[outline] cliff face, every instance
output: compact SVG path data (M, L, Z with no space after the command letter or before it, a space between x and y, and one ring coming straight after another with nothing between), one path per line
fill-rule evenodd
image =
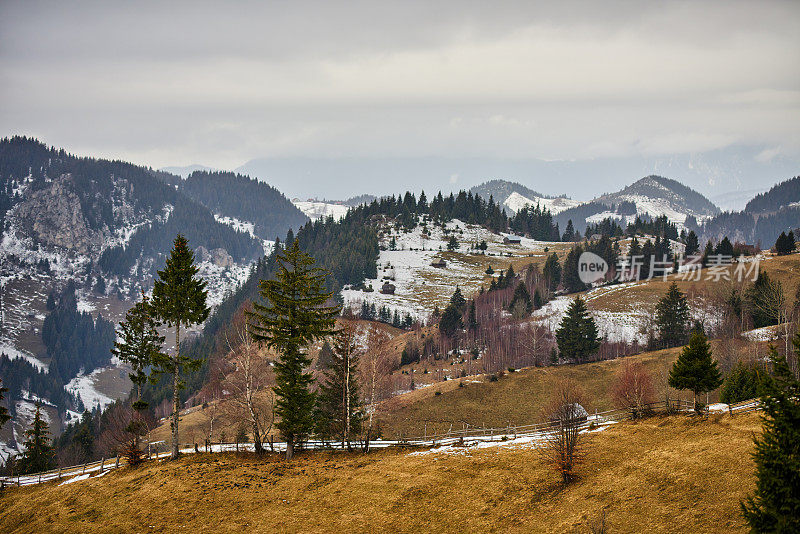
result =
M78 196L71 188L68 176L62 176L43 189L35 192L26 200L17 205L14 211L14 218L18 221L20 229L37 243L51 247L57 247L73 254L87 255L99 249L103 241L103 232L92 231L87 225Z

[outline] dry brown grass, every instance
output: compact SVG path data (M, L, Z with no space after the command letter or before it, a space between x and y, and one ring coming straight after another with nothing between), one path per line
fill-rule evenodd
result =
M59 487L53 484L12 490L2 497L1 532L434 532L589 532L589 525L604 509L609 532L734 532L743 530L737 503L753 488L752 434L761 428L757 414L736 417L716 416L704 421L687 417L657 418L617 425L591 436L588 456L575 483L563 488L557 474L542 464L537 453L529 449L486 449L461 455L410 456L404 451L381 451L369 455L338 453L305 453L288 463L271 456L259 459L253 455L190 455L178 461L157 463Z
M665 381L662 377L677 358L681 348L672 348L618 359L592 363L527 369L507 374L495 382L486 381L485 377L468 377L444 382L388 399L379 407L379 417L386 437L422 435L427 421L427 430L446 431L453 425L453 429L461 429L464 423L474 426L501 427L539 423L542 408L547 401L553 384L562 379L573 379L579 383L589 401L586 409L602 411L614 408L611 391L617 370L627 361L640 361L653 376L657 394L662 394ZM685 397L678 392L670 391L671 398Z

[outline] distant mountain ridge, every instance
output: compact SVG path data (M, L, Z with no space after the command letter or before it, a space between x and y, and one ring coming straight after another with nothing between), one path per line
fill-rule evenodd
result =
M307 217L287 198L278 190L266 183L250 177L230 172L194 171L180 185L180 191L204 205L216 214L231 217L254 226L253 232L263 239L273 240L277 237L284 236L289 228L296 230L308 221Z
M759 194L747 203L744 210L737 212L724 212L707 221L697 228L703 239L716 241L727 235L732 240L758 245L767 249L773 246L780 232L795 231L797 236L800 228L800 177L797 176L774 186L766 192Z
M774 186L769 190L756 196L749 201L745 207L744 211L752 214L777 211L786 206L793 204L800 203L800 176L796 176Z
M654 210L664 209L663 215L670 215L666 210L672 210L676 212L697 217L708 217L720 213L720 209L703 195L675 180L655 175L651 175L640 179L616 193L606 194L596 198L594 202L610 205L626 201L634 202L638 205L643 202L662 201L659 205L652 206Z

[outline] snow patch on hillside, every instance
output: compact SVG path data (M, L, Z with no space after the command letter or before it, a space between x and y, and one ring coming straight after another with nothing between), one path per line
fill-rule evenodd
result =
M527 206L534 207L538 204L541 208L546 208L550 213L554 215L571 208L582 204L582 202L563 197L555 198L546 198L540 197L528 198L516 192L512 192L503 204L505 206L515 213Z
M255 224L251 222L240 220L234 217L225 216L218 214L214 214L215 220L220 223L228 225L232 227L237 231L247 233L251 237L261 242L264 255L269 255L274 247L275 241L271 240L263 239L259 236L255 234Z
M48 373L48 366L43 363L37 358L28 352L26 351L17 349L8 340L2 340L0 343L0 354L4 354L13 360L16 359L23 359L38 369Z
M325 218L331 216L336 220L342 219L349 209L349 206L318 201L302 201L298 199L293 199L292 203L313 221L321 218Z
M86 375L80 373L74 378L69 381L64 387L67 391L74 395L79 395L86 409L90 410L99 405L102 409L114 402L114 400L96 389L96 384L98 375L108 368L99 368Z

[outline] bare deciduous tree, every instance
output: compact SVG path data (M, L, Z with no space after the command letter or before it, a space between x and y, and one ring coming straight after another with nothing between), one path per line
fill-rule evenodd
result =
M551 401L547 404L543 412L545 419L553 425L539 450L544 460L560 473L565 484L574 479L574 471L584 457L584 448L580 433L581 426L586 420L586 412L582 407L583 395L578 385L575 381L567 379L561 379L554 385Z
M379 398L380 390L383 381L391 369L391 353L388 346L391 336L383 330L375 328L370 330L367 343L368 347L360 362L361 368L362 392L368 405L368 412L367 427L365 439L365 450L369 451L369 441L371 440L373 431L374 415Z
M235 340L228 339L228 344L231 349L231 363L236 367L226 377L222 384L224 390L228 393L227 402L235 419L246 421L250 425L256 453L263 452L263 442L271 430L274 422L274 399L272 391L267 388L272 371L265 357L259 353L259 348L243 326L235 331Z
M612 391L612 396L617 407L631 410L634 418L640 416L644 410L646 405L654 401L654 390L652 378L650 374L640 362L627 362L617 373Z

